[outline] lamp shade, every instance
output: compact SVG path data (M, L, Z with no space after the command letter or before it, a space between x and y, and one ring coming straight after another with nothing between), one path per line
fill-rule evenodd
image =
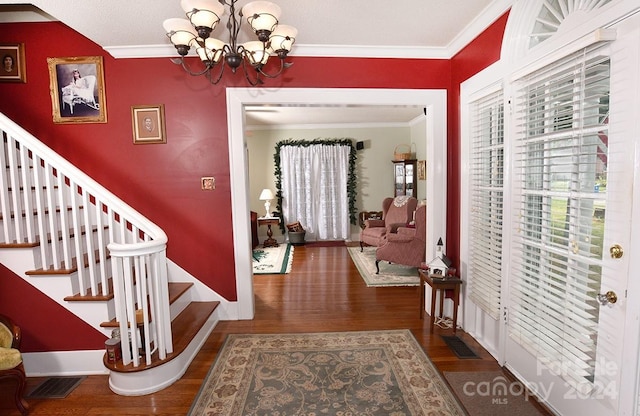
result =
M191 23L195 27L208 27L213 30L224 13L224 5L216 0L181 0L181 6L187 15Z
M279 6L273 3L266 1L255 1L245 5L242 9L242 13L245 17L255 32L262 30L272 31L277 24L281 13L281 10Z
M198 36L191 24L188 20L179 18L170 18L163 21L163 26L173 44L177 46L180 45L184 45L189 46L192 40Z
M297 34L297 29L291 26L287 25L278 25L275 30L271 34L269 40L270 42L270 46L269 50L276 52L282 50L290 51L295 41Z
M259 197L259 199L265 201L274 199L274 197L273 192L269 189L263 189Z
M199 43L194 39L192 43L201 60L204 61L210 61L215 63L219 62L223 54L223 50L225 43L217 39L213 38L207 38L204 42L204 47L201 47Z
M253 66L266 64L269 57L269 54L265 47L263 43L259 41L251 41L243 44L244 49L247 51L247 58L249 59L249 63ZM270 193L272 192L267 189ZM270 199L274 198L272 196Z

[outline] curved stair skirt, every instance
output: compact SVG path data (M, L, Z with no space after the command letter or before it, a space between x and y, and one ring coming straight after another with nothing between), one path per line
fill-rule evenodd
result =
M157 392L171 385L182 377L190 364L200 350L210 334L219 321L218 312L218 307L212 314L184 351L172 359L161 365L140 371L130 372L120 372L110 371L109 376L109 387L115 394L126 396L139 396Z

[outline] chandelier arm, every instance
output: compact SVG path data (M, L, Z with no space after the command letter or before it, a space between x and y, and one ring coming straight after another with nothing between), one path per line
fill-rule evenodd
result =
M214 65L209 64L205 64L204 63L205 67L202 71L193 71L191 70L191 66L187 63L184 57L179 57L181 58L175 58L170 60L175 64L181 65L182 67L189 75L194 76L198 76L202 75L206 73L212 69Z
M224 72L225 66L224 62L220 62L219 69L219 71L214 81L214 79L211 74L213 69L216 65L215 64L210 66L208 71L207 71L205 76L211 84L216 84L220 81L222 77Z
M268 73L262 70L262 67L256 69L259 73L266 77L271 78L277 78L283 71L285 69L294 64L290 63L287 63L283 60L285 59L280 59L280 67L278 71L274 73Z
M253 86L263 84L263 82L259 77L259 72L260 74L259 68L247 64L248 60L246 58L242 60L242 66L245 77L246 80ZM255 79L251 79L250 75L249 74L250 68L254 70L255 70L256 76L255 74Z

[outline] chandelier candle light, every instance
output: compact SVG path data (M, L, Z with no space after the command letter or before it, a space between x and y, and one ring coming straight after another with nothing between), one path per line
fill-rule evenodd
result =
M269 211L270 209L270 201L275 198L274 197L273 192L269 189L263 189L259 197L260 200L265 201L264 207L265 206L266 213L264 218L271 218L271 215Z
M263 83L259 75L271 78L279 76L284 69L292 65L285 60L295 41L297 30L289 25L280 25L278 21L281 11L279 5L266 1L256 1L246 4L236 16L235 4L239 0L181 0L181 6L188 18L171 18L164 21L163 26L167 35L176 49L181 58L172 59L173 63L180 64L191 76L205 75L212 84L218 83L222 77L226 63L234 73L241 65L247 82L254 86ZM226 26L229 32L229 43L210 37L225 12L225 5L230 7L230 15ZM237 44L243 17L244 17L259 40ZM192 46L203 64L202 70L193 71L184 60ZM273 73L268 73L263 70L271 54L277 56L280 61L280 69ZM212 75L212 70L217 67L217 75Z

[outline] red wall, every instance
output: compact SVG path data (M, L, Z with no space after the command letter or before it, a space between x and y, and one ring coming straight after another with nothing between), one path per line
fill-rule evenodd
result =
M446 253L457 265L459 271L460 247L460 159L460 86L462 82L499 60L503 36L509 13L507 12L498 19L489 27L452 58L451 87L448 92L448 166L447 179L448 189L447 242Z
M225 86L246 86L242 76L228 73L220 85L209 85L203 77L190 77L167 58L139 59L114 59L97 45L64 25L57 23L0 24L0 43L25 43L27 84L0 83L0 110L165 230L169 238L168 257L228 300L236 300L231 203L230 199ZM459 206L459 161L455 149L459 149L457 99L459 74L476 72L497 59L506 18L502 18L474 43L452 60L334 58L292 57L294 64L281 78L264 81L268 87L450 89L449 119L450 151L448 164L451 187L448 197L449 206ZM70 57L74 56L103 56L108 123L104 124L52 124L47 57ZM132 145L131 105L165 104L167 143L158 145ZM10 281L19 279L2 267L0 274L0 311L9 310L19 317L26 306L23 299L32 299L38 296L30 286ZM458 215L449 216L448 247L458 247ZM215 176L217 189L213 192L200 191L201 176ZM45 322L25 321L36 333ZM69 339L67 349L87 348ZM52 345L33 346L34 350L58 349ZM470 65L464 71L455 65ZM88 339L94 330L86 329Z
M72 350L92 350L104 347L105 336L93 328L39 291L34 289L31 285L0 264L0 313L9 317L22 329L21 351L26 352L59 351ZM46 279L47 277L33 277Z

